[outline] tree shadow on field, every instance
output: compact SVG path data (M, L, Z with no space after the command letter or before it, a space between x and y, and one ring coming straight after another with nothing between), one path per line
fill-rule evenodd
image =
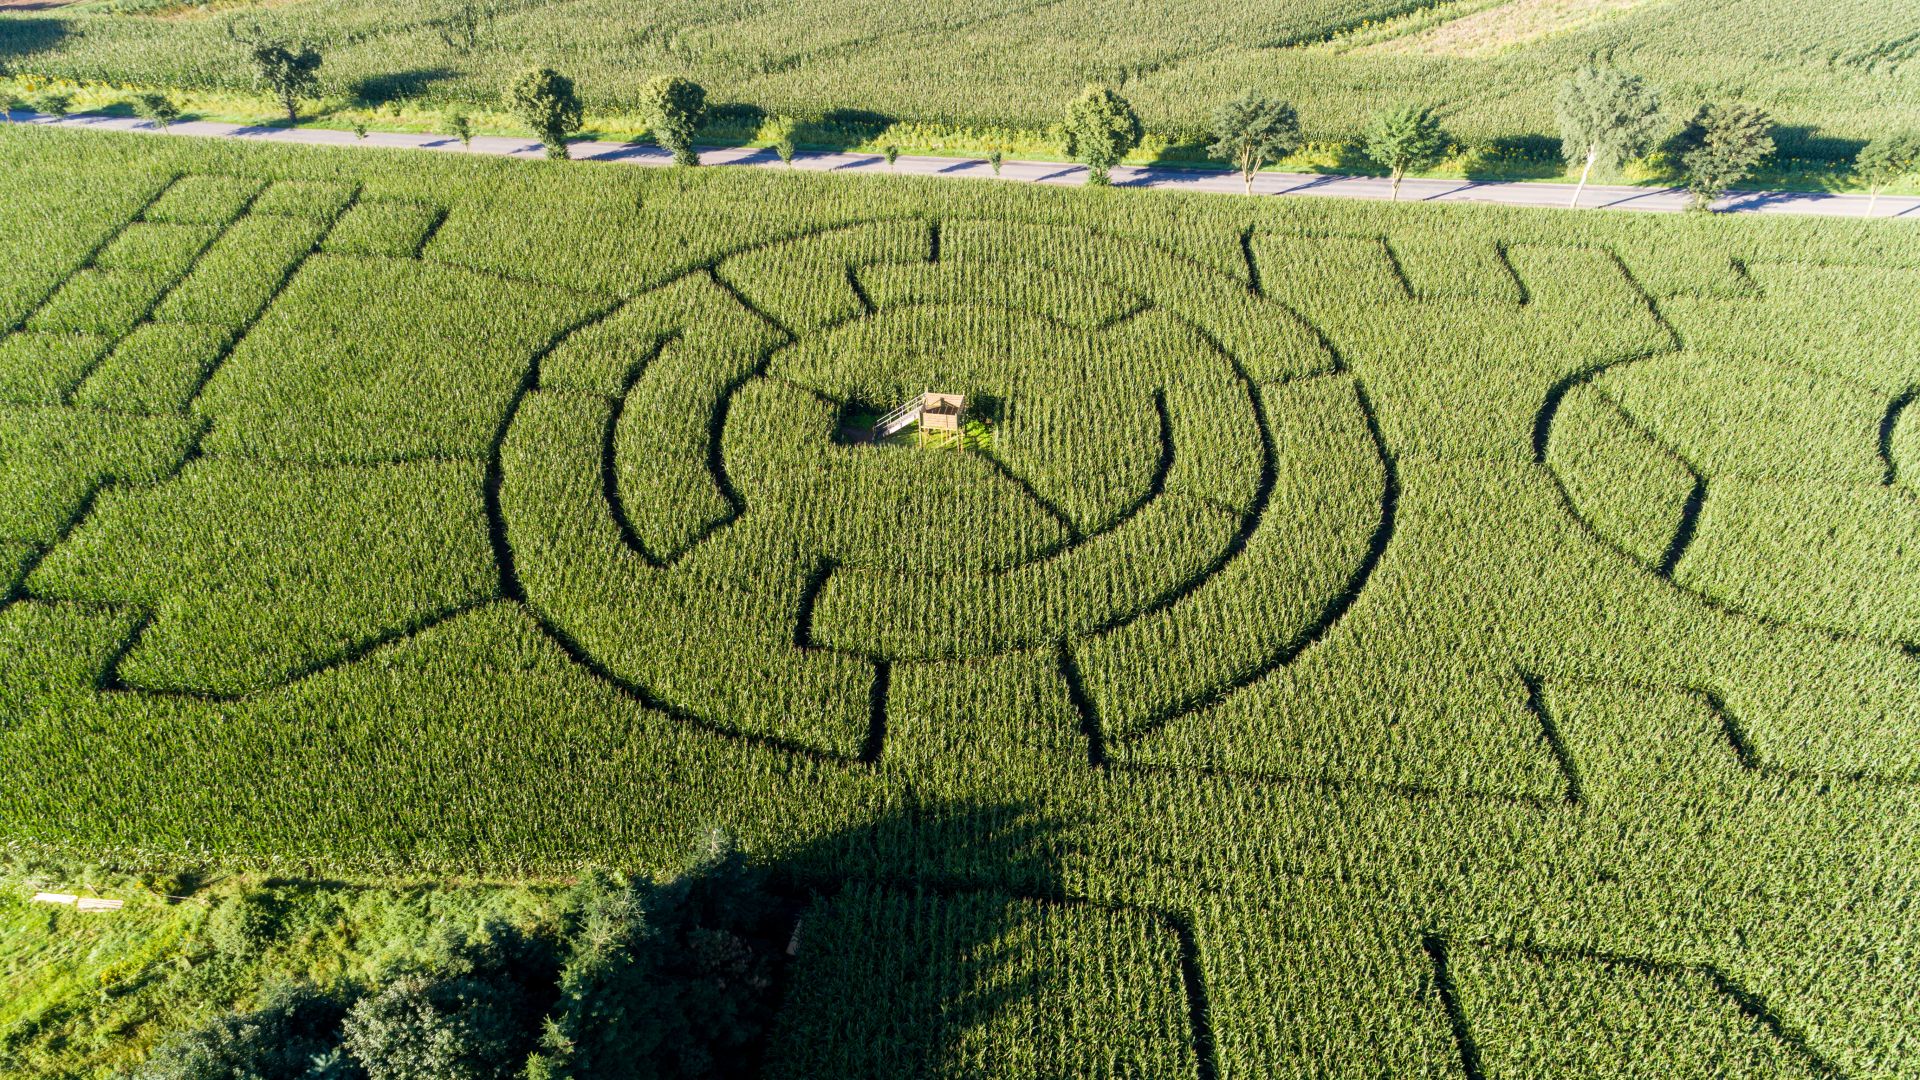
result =
M803 119L796 133L796 141L813 148L841 151L879 139L895 122L896 118L887 114L867 110L849 109L833 109L825 112L818 117Z
M1807 125L1776 125L1773 131L1776 147L1776 159L1798 159L1846 164L1853 161L1866 144L1864 139L1834 136Z
M1561 146L1558 137L1535 133L1497 138L1483 145L1475 146L1462 156L1462 175L1469 180L1556 179L1566 174L1566 167L1561 157Z
M877 141L897 120L889 114L853 109L833 109L817 115L797 115L792 139L797 146L805 149L838 152ZM709 107L704 122L695 138L703 145L734 146L754 141L765 123L776 115L760 106L746 103L728 102Z
M951 1075L988 1031L1023 1039L1022 1020L1048 1011L1042 995L1059 975L1032 951L1047 905L1064 902L1056 852L1059 822L1024 805L922 802L909 796L904 805L763 854L744 853L718 831L704 831L678 873L664 880L593 868L553 895L547 915L526 925L498 917L497 903L458 884L426 883L369 885L316 878L273 878L218 901L208 918L209 961L189 969L155 966L170 999L200 1000L216 975L224 994L292 978L291 990L198 1029L168 1032L156 1060L190 1060L210 1046L261 1077L311 1075L279 1063L293 1045L297 1065L329 1053L384 1076L419 1047L484 1031L464 1049L490 1075L512 1075L538 1050L549 1075L666 1080L784 1080ZM322 982L319 971L260 957L305 955L298 946L340 931L351 909L363 951L381 957L370 979ZM224 1033L251 1027L275 1036L235 1048ZM368 1040L369 1031L418 1035Z
M347 94L358 104L365 106L381 105L392 101L423 98L434 84L456 77L459 73L449 68L442 66L371 75L357 79L346 87Z
M10 60L52 50L70 33L66 23L57 19L16 17L0 14L0 65ZM4 67L0 66L0 73L4 73Z
M782 975L782 1003L771 1025L758 1075L774 1080L832 1076L853 1080L953 1074L969 1038L1012 1010L1024 1014L1044 997L1043 971L1025 967L1014 943L1031 936L1035 906L1065 900L1054 845L1061 823L1024 805L953 804L909 805L870 825L838 832L784 853L771 869L778 890L793 898L808 897L794 926L795 955Z

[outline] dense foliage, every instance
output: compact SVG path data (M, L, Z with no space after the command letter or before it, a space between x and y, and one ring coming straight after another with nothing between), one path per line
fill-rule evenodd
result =
M1397 201L1400 185L1406 173L1426 168L1437 162L1445 153L1449 139L1430 109L1407 105L1383 111L1374 117L1365 132L1363 145L1366 155L1387 172L1392 180L1393 198Z
M505 103L509 111L539 138L549 159L567 159L566 139L581 128L583 107L572 80L547 67L523 71L505 90Z
M374 938L354 945L376 965L364 978L344 978L316 960L283 920L253 926L243 948L235 949L233 923L254 923L263 908L286 909L312 920L318 886L295 881L215 899L198 932L177 946L180 955L242 983L243 964L273 970L273 980L248 1004L167 1036L131 1074L133 1080L556 1080L719 1080L750 1075L771 1013L772 967L792 920L767 880L717 836L694 865L663 885L595 870L570 888L535 897L518 922L494 915L469 923L447 918L425 930L403 917L355 929ZM217 998L222 979L180 977L168 988L177 998Z
M1657 92L1640 78L1612 68L1589 64L1582 67L1563 85L1556 100L1556 114L1560 130L1563 156L1571 167L1579 169L1580 181L1572 202L1578 205L1579 193L1597 166L1603 177L1650 149L1662 126Z
M1910 1076L1919 1065L1920 709L1916 368L1920 239L1907 223L1552 214L877 180L744 170L637 170L6 129L0 143L0 391L0 832L17 841L335 867L573 871L589 860L669 874L708 824L730 830L753 861L807 883L791 961L767 969L692 931L673 954L779 1001L764 1055L773 1075L1220 1076ZM859 422L929 388L964 393L992 435L969 445L858 444ZM606 982L589 951L564 994Z
M1141 140L1144 128L1130 103L1110 88L1089 85L1068 106L1062 126L1064 152L1088 166L1088 183L1097 187L1108 184L1110 169L1125 158Z
M322 63L322 55L306 44L268 38L242 38L236 34L236 40L245 46L256 84L264 87L280 102L290 123L298 123L298 99L311 93L318 86L318 73Z
M1672 151L1679 159L1694 208L1704 209L1744 179L1776 151L1773 121L1762 111L1741 103L1714 103L1700 107L1673 139Z
M1215 140L1208 147L1209 154L1217 159L1229 162L1241 173L1246 192L1250 194L1253 175L1263 167L1294 152L1300 144L1300 127L1297 111L1289 104L1249 90L1215 108L1210 132Z
M703 88L689 80L670 76L660 76L650 81L642 91L642 106L649 127L657 143L672 153L677 165L698 165L698 159L692 148L693 139L706 110L706 96Z

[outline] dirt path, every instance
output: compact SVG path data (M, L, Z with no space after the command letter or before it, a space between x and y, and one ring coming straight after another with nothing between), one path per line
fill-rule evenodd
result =
M164 134L308 145L420 150L529 158L543 157L542 148L531 140L488 136L473 138L470 149L442 135L376 132L358 140L350 131L252 126L194 121L172 124ZM1566 208L1572 195L1571 185L1516 181L1478 181L1416 178L1403 181L1400 198L1409 202L1479 203L1538 208ZM901 155L892 167L878 154L805 151L795 154L794 167L804 171L991 179L994 173L983 159ZM1866 217L1867 195L1759 191L1733 193L1715 205L1721 211L1847 217ZM1303 195L1382 200L1391 198L1390 181L1379 177L1261 172L1254 181L1255 196ZM1231 194L1242 194L1242 183L1235 173L1153 166L1121 166L1111 172L1116 186ZM1686 208L1687 196L1683 190L1632 186L1588 185L1581 199L1580 207L1675 213ZM671 163L668 154L649 144L579 141L570 148L573 158L657 167ZM1004 161L1000 180L1076 186L1084 181L1085 167L1058 162ZM16 111L15 121L58 127L160 133L151 123L137 119L84 115L54 117ZM785 168L773 151L761 147L704 150L700 155L703 165ZM1920 219L1920 196L1881 196L1873 216Z

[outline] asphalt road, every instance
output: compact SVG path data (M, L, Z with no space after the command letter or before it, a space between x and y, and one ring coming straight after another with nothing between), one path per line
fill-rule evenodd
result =
M489 136L475 137L468 148L446 135L370 132L363 140L346 131L240 125L192 120L169 125L164 134L324 146L393 148L529 158L544 157L544 150L532 140ZM1537 208L1566 208L1573 193L1570 184L1411 178L1401 184L1400 199L1409 202L1478 203ZM795 155L792 167L803 171L993 179L994 173L983 159L903 155L890 167L880 154L802 151ZM1715 208L1730 212L1865 217L1869 201L1866 195L1772 191L1730 193ZM1256 176L1252 192L1257 196L1315 196L1384 200L1391 198L1391 184L1383 177L1263 172ZM1243 186L1237 173L1153 166L1117 166L1111 173L1116 186L1242 195ZM1587 185L1579 207L1677 213L1688 201L1684 190L1638 186ZM648 166L670 165L670 155L649 144L581 141L571 145L572 158ZM1004 161L998 180L1072 186L1084 182L1085 167L1060 162ZM17 111L10 116L17 122L74 128L162 133L147 120L84 114L57 117ZM785 168L774 152L764 148L724 148L701 151L702 165ZM1920 196L1880 197L1873 216L1920 219Z

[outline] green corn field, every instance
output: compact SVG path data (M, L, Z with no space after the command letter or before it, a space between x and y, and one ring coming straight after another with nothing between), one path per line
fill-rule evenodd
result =
M233 144L20 127L0 134L0 836L12 844L132 860L187 860L299 875L413 873L563 878L592 863L667 873L709 828L806 884L763 1067L769 1077L1912 1077L1920 1074L1920 417L1920 234L1909 223L1396 207L725 170L671 171ZM863 443L864 423L926 390L962 393L992 437L966 444Z
M1682 119L1702 102L1736 95L1778 118L1781 150L1789 159L1846 160L1874 133L1910 124L1920 79L1911 9L1899 0L1748 0L1732 5L1704 0L1307 0L1228 6L1194 0L938 0L934 2L681 0L667 5L620 0L295 0L271 3L201 3L188 0L85 0L67 7L0 15L0 57L17 76L226 93L256 90L232 29L299 38L324 54L319 94L352 108L493 107L512 76L531 65L552 65L576 78L594 111L633 116L648 78L663 72L697 79L713 94L715 130L750 137L766 116L802 117L801 141L820 144L868 143L898 124L893 142L974 146L1037 141L1086 82L1120 86L1159 140L1194 154L1214 105L1253 85L1298 104L1309 140L1327 147L1355 145L1370 113L1414 99L1433 103L1482 172L1553 157L1553 92L1565 75L1591 56L1605 56L1661 86L1671 113Z

